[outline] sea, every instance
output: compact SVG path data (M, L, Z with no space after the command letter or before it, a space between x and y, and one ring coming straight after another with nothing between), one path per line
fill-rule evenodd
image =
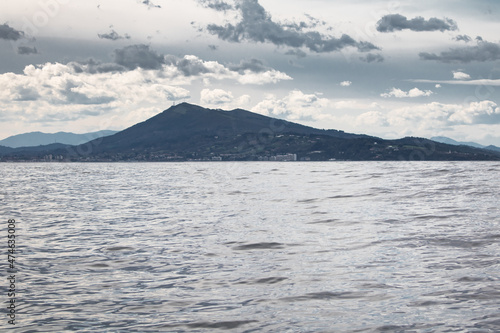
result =
M500 162L349 162L331 161L327 162L195 162L165 163L0 163L0 217L3 221L0 236L1 303L0 332L19 332L500 332ZM15 234L15 262L8 262L8 234ZM9 304L15 299L15 321L9 323ZM12 274L15 279L15 297L8 297ZM15 231L8 231L8 219L15 219Z

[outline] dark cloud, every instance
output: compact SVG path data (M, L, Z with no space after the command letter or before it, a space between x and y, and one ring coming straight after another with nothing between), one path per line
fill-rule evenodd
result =
M447 18L443 20L436 18L431 18L428 20L426 20L422 17L418 17L408 20L405 16L398 14L390 14L382 17L377 23L376 31L383 32L389 32L405 30L406 29L414 31L448 31L457 30L456 22L451 19Z
M200 59L196 58L178 58L172 55L167 55L169 56L165 56L165 64L175 66L178 70L182 72L184 76L195 76L197 75L211 72L211 70L206 67Z
M0 39L11 40L15 41L20 39L24 37L24 32L16 30L5 23L5 24L0 25Z
M115 30L112 30L111 32L103 34L98 34L98 37L101 39L107 39L115 41L115 40L124 39L130 39L130 36L127 34L124 36L119 35Z
M93 59L89 59L84 61L76 61L68 62L67 65L72 67L75 73L83 73L94 74L114 72L124 72L134 70L138 68L149 70L160 70L164 65L176 68L181 73L173 75L181 75L187 77L198 76L204 74L211 73L218 74L221 70L220 65L213 68L209 66L201 59L195 56L186 56L181 58L174 55L166 55L158 53L150 48L148 45L140 44L136 45L131 45L114 51L114 62L103 63ZM242 60L239 64L228 64L224 65L224 71L228 71L237 73L244 75L246 71L250 71L254 73L260 73L273 70L265 65L262 61L257 59ZM70 95L76 98L82 96ZM83 104L81 99L79 104Z
M298 58L303 58L307 56L307 54L303 51L299 49L293 49L286 52L285 55L292 55L297 57Z
M454 39L454 40L459 41L463 41L467 43L472 41L472 38L470 36L466 35L457 35Z
M233 6L223 1L219 0L198 0L199 3L208 8L210 8L219 11L225 11L233 9Z
M498 44L480 40L477 40L477 45L473 46L468 46L453 48L451 48L447 51L442 51L439 55L432 53L427 53L425 52L419 53L419 57L423 60L434 60L446 63L456 62L467 63L474 61L483 62L500 60L500 45Z
M147 45L141 44L136 45L131 45L114 51L114 62L108 63L102 63L93 59L89 59L85 61L73 62L68 63L76 73L86 73L93 74L113 72L122 72L141 68L149 70L154 70L161 69L163 65L170 65L176 67L185 76L194 76L211 72L211 70L205 66L201 60L195 57L179 58L172 55L166 55L160 54L153 50Z
M91 74L103 73L116 72L122 72L128 70L128 69L121 65L114 63L103 63L96 61L93 59L88 59L90 60L79 62L69 62L68 65L72 67L76 73L83 73L83 72Z
M349 46L354 47L363 52L378 49L375 45L367 42L358 42L351 37L345 34L338 38L325 36L315 31L302 31L308 24L282 24L272 21L271 17L258 2L258 0L242 0L237 2L235 8L240 12L242 17L240 22L235 25L231 24L227 24L224 26L213 24L207 26L208 32L219 37L220 39L238 43L244 41L263 42L269 42L279 46L286 46L295 48L306 47L311 51L319 53L339 51L344 48Z
M21 55L38 54L38 49L37 51L36 47L20 46L19 45L17 52L17 53Z
M370 53L365 56L359 58L361 60L368 63L377 62L382 62L385 60L383 56L379 54L374 54Z
M209 49L213 51L216 51L218 48L218 46L216 45L208 45Z
M143 0L142 3L143 4L148 6L148 8L161 8L161 6L160 5L156 5L150 1L148 0Z
M243 60L237 65L232 64L228 65L228 68L232 71L240 73L240 74L244 74L245 71L248 70L255 73L260 73L269 70L269 68L264 65L263 62L257 59L252 59L248 61L247 60Z
M131 70L133 70L139 67L146 69L160 69L165 62L164 56L159 54L152 50L151 50L149 46L144 44L137 44L118 49L114 51L114 62L119 65L123 66Z

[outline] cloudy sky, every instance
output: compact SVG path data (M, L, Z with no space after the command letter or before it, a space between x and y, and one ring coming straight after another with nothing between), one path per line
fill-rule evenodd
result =
M0 18L0 138L31 131L80 133L105 129L120 130L151 117L176 103L187 102L226 110L240 108L321 128L330 128L391 138L410 136L430 137L439 135L486 144L500 145L500 4L498 0L411 0L405 1L347 0L18 0L3 3Z

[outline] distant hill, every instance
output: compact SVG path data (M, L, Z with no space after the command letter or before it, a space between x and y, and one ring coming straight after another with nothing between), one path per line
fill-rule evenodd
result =
M437 137L432 137L431 140L442 143L444 143L452 145L462 145L485 149L500 152L500 147L497 147L493 145L486 146L473 142L467 142L457 141L447 137L439 136L435 136Z
M483 148L489 150L493 151L500 152L500 147L498 147L493 145L489 145L487 146L486 146Z
M0 141L0 145L13 148L26 147L30 147L42 145L47 145L57 143L69 145L78 145L104 136L108 136L116 133L118 131L104 130L100 131L80 134L65 132L52 133L34 132L27 133L11 136Z
M472 147L451 145L421 138L408 137L396 140L387 140L362 134L354 134L336 130L323 130L238 109L228 111L209 109L187 103L183 103L172 107L147 120L112 135L103 137L76 146L40 147L39 151L20 148L0 154L2 161L131 161L240 161L295 160L312 161L345 160L361 161L372 160L500 160L500 153Z

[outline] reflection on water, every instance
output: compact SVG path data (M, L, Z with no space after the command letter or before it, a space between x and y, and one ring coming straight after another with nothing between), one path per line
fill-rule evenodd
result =
M1 217L19 220L18 326L14 331L23 332L199 332L217 330L244 332L264 331L341 332L500 332L500 252L499 163L437 162L379 162L281 163L259 163L1 164ZM2 320L0 328L7 328L7 320Z

